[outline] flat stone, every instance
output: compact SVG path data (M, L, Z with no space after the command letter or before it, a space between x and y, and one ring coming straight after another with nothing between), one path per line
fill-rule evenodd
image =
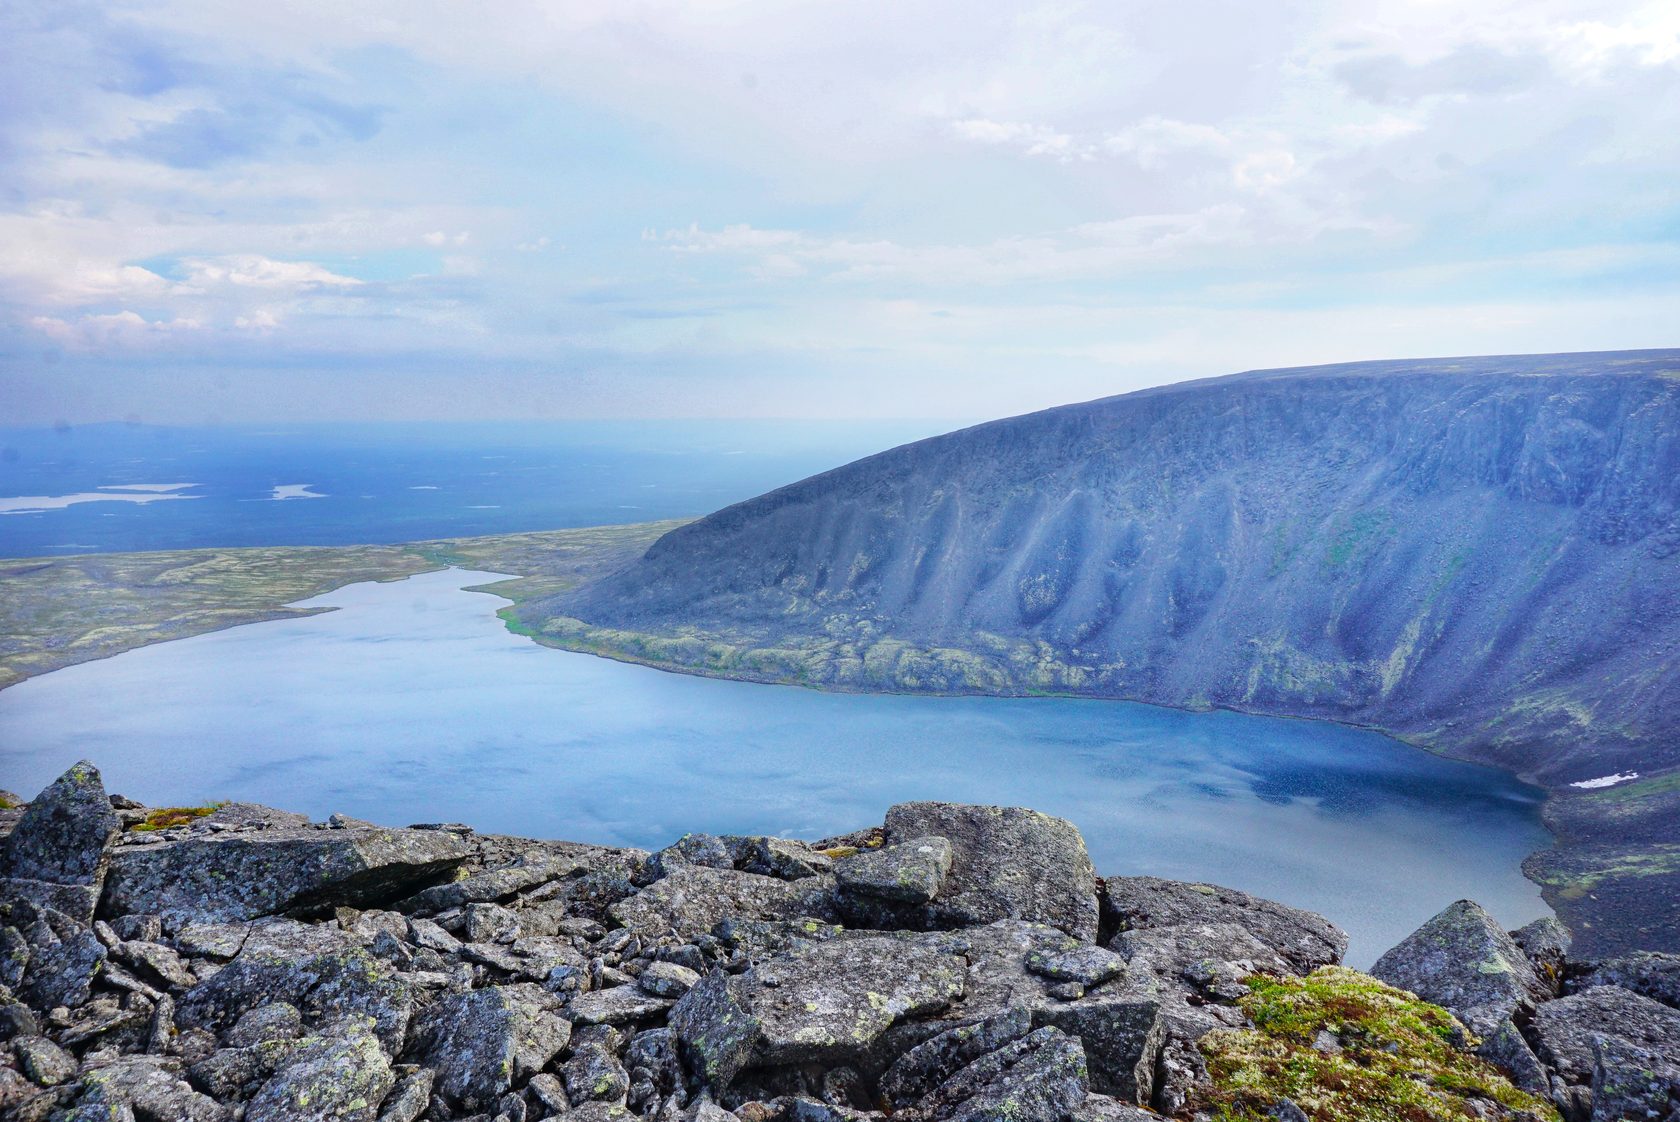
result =
M89 1000L94 980L104 968L108 953L92 930L84 929L67 939L55 940L44 937L32 946L19 993L30 1005L39 1010L50 1010L58 1006L74 1008Z
M1153 1094L1156 1065L1168 1030L1160 1002L1155 999L1100 995L1064 1004L1044 1007L1034 1013L1034 1026L1052 1026L1082 1041L1091 1088L1133 1104L1148 1104Z
M616 922L645 938L656 938L672 931L680 941L691 941L710 932L721 920L732 917L759 919L832 918L833 904L828 878L809 878L793 881L727 869L682 865L633 895L610 906L607 912Z
M843 895L917 905L931 902L943 888L953 863L953 852L950 841L942 837L922 837L873 850L864 849L835 863L837 886Z
M1170 926L1230 923L1244 928L1288 962L1294 972L1305 973L1324 965L1339 964L1347 946L1347 935L1322 916L1219 885L1173 881L1154 877L1105 877L1102 913L1104 929L1117 932Z
M1579 1084L1591 1081L1594 1068L1594 1038L1612 1037L1662 1056L1680 1056L1680 1011L1617 986L1598 986L1539 1006L1529 1027L1539 1059L1553 1069L1567 1082Z
M32 1082L42 1087L58 1086L73 1078L78 1071L79 1065L75 1057L44 1036L26 1036L13 1041L13 1051L19 1067Z
M486 903L500 901L577 871L583 866L575 859L552 857L475 873L463 879L426 888L398 905L400 911L428 915L464 906L470 903Z
M808 944L758 964L741 975L711 974L690 990L670 1013L670 1028L691 1068L719 1087L745 1068L809 1063L840 1064L861 1058L878 1038L898 1020L941 1011L963 995L967 962L928 944L884 937L860 937Z
M1090 945L1082 945L1072 950L1056 952L1036 949L1028 954L1025 960L1027 968L1033 972L1058 981L1079 983L1086 987L1092 987L1120 976L1126 969L1126 959L1111 950Z
M1620 1122L1631 1119L1673 1119L1680 1110L1680 1059L1674 1052L1662 1052L1638 1046L1618 1037L1600 1036L1593 1039L1594 1061L1591 1084L1592 1098L1592 1122Z
M86 1070L74 1086L73 1096L74 1112L69 1116L78 1122L95 1119L168 1119L172 1122L225 1122L230 1116L229 1109L195 1090L181 1078L178 1062L159 1057L125 1056Z
M796 880L828 874L833 871L833 860L804 841L765 836L748 836L722 839L735 855L735 867L741 870L786 880Z
M177 1019L181 1025L224 1031L251 1010L281 1001L298 1009L307 1025L318 1027L345 1015L359 1014L372 1017L381 1040L392 1055L401 1052L416 999L409 983L347 934L335 928L286 920L271 920L253 925L238 955L209 978L186 992L178 1000Z
M570 1041L572 1024L551 1009L552 998L533 985L490 986L464 993L444 995L426 1009L416 1024L416 1050L425 1065L436 1073L436 1090L468 1111L489 1109L516 1084L543 1069Z
M1080 1043L1054 1028L1041 1028L975 1060L905 1112L910 1118L938 1122L1067 1122L1089 1091L1085 1052Z
M952 866L940 893L920 911L924 925L935 928L964 927L1006 919L1019 919L1052 925L1083 941L1094 942L1099 928L1095 875L1082 837L1072 823L1027 809L926 802L897 804L888 811L884 828L887 844L895 845L933 836L948 838L952 848Z
M574 995L567 1007L567 1013L575 1023L589 1025L619 1025L645 1021L663 1013L674 1005L673 999L653 995L634 985L621 985Z
M1018 1007L972 1023L951 1028L908 1050L888 1067L879 1080L880 1090L886 1101L896 1109L912 1106L969 1064L1005 1045L1026 1036L1033 1028L1030 1011Z
M437 831L284 827L240 833L209 834L180 840L122 847L113 853L102 906L105 915L143 911L156 914L172 925L249 919L342 906L361 907L382 904L435 880L446 879L470 852L470 846L457 835Z
M1577 990L1604 985L1618 986L1671 1007L1680 1008L1680 955L1654 952L1637 952L1599 963L1574 983Z
M700 980L700 974L693 970L671 962L655 961L644 968L637 980L641 989L657 998L679 999Z
M394 1076L369 1017L351 1017L331 1027L329 1031L302 1039L250 1101L245 1113L245 1122L375 1122L380 1104L394 1083Z

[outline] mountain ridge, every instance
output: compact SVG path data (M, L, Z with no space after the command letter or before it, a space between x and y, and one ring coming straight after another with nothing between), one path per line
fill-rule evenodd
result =
M623 570L521 612L542 631L681 668L845 688L902 688L962 692L1055 692L1336 719L1379 727L1452 755L1496 764L1552 784L1680 763L1680 598L1674 590L1680 527L1680 350L1367 363L1243 374L1127 394L996 421L889 450L746 501L668 533Z

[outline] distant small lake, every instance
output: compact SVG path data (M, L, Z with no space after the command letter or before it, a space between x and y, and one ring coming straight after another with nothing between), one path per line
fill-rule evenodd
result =
M1474 897L1510 927L1546 914L1536 889L1519 874L1522 857L1549 842L1538 818L1539 792L1493 770L1442 760L1374 733L1327 724L1099 701L848 695L682 676L541 647L506 631L492 612L502 602L463 588L500 578L452 569L389 584L357 584L301 603L340 609L308 618L246 625L60 670L0 692L0 784L29 796L79 757L94 759L111 789L153 803L245 799L324 816L336 811L385 823L460 820L487 831L656 848L687 831L778 833L809 838L879 823L891 802L922 798L1029 806L1073 820L1083 831L1100 874L1154 874L1227 884L1323 912L1351 932L1350 963L1364 965L1457 897Z

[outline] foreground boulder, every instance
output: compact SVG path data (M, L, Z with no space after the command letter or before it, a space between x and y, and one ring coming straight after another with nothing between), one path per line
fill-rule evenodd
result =
M671 1012L672 1033L695 1072L710 1082L726 1086L744 1068L841 1063L858 1059L898 1020L942 1010L963 995L967 964L963 959L922 942L880 937L840 939L798 946L735 977L713 973L690 990Z
M1101 906L1103 929L1112 933L1189 924L1237 924L1274 951L1300 973L1340 962L1349 942L1345 933L1321 916L1221 886L1197 883L1189 884L1145 876L1105 878Z
M84 760L65 772L30 803L9 835L0 841L0 905L23 901L55 910L82 923L91 923L105 876L107 850L120 828L120 819L111 806L98 769Z
M1473 1033L1444 1010L1354 972L1314 964L1340 955L1341 933L1319 917L1228 889L1135 877L1109 881L1102 902L1083 842L1071 824L1020 809L921 803L892 808L885 825L816 844L772 837L691 835L655 853L477 834L461 825L391 830L336 817L324 826L254 803L164 815L118 801L122 820L157 828L111 838L95 772L77 771L38 801L37 836L64 835L65 853L18 843L28 883L81 889L80 895L12 895L0 911L0 1116L22 1122L542 1122L1147 1122L1150 1113L1287 1119L1403 1117L1426 1096L1429 1117L1552 1122L1544 1107L1471 1052ZM1571 1121L1664 1115L1680 1012L1635 991L1668 994L1666 960L1571 963L1566 933L1538 923L1509 940L1473 906L1462 905L1384 960L1479 1021L1528 1035L1540 1052L1527 1084L1547 1091ZM103 871L102 912L86 911ZM1545 984L1522 985L1526 962Z
M456 833L434 830L285 826L239 832L215 833L121 847L113 855L105 889L103 914L149 913L175 924L244 920L269 915L297 913L334 906L363 906L396 900L432 882L447 879L471 851Z
M1098 916L1095 874L1081 834L1070 822L1026 809L913 801L889 808L884 825L885 842L890 846L908 845L932 838L947 839L951 853L950 868L935 896L919 909L899 913L906 926L963 927L1012 918L1048 924L1088 943L1097 940Z
M556 1012L552 998L536 987L518 985L491 987L442 997L428 1009L417 1026L417 1053L436 1074L436 1087L448 1100L470 1111L488 1107L515 1086L543 1069L568 1044L573 1026Z
M1513 1075L1527 1090L1544 1091L1546 1076L1516 1024L1556 992L1513 938L1484 910L1471 901L1461 900L1448 907L1378 960L1371 972L1375 977L1449 1010L1481 1040L1477 1052Z

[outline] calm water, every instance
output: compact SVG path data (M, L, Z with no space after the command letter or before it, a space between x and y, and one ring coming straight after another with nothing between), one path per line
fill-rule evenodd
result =
M1076 821L1102 874L1144 873L1225 883L1325 912L1352 933L1352 963L1367 964L1444 904L1467 895L1512 926L1545 913L1536 891L1517 871L1523 855L1548 842L1537 818L1537 793L1494 771L1440 760L1375 734L1325 724L1094 701L844 695L680 676L542 648L507 632L492 613L501 601L462 588L495 576L450 570L389 584L358 584L303 603L341 609L304 619L253 624L63 669L0 692L0 785L30 794L83 755L101 765L110 788L150 802L252 799L321 816L336 811L391 824L448 818L493 831L655 847L689 830L770 832L812 837L878 823L890 803L912 798L1027 805Z
M700 515L887 447L955 427L941 422L696 422L671 423L335 424L185 428L108 424L60 429L0 428L0 557L207 547L358 544L588 526Z

